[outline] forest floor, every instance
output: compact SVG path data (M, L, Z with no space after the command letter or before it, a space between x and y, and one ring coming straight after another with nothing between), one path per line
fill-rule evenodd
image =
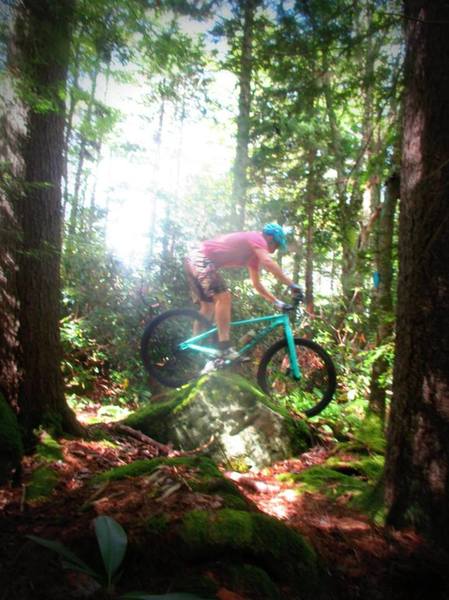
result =
M92 518L98 514L109 514L120 522L131 539L142 515L151 513L153 503L173 513L195 508L208 508L206 498L185 487L173 486L173 479L167 478L166 491L153 499L146 493L148 481L130 478L115 482L106 495L101 488L93 492L87 483L100 472L141 459L170 454L170 449L111 423L87 426L91 433L106 432L115 444L92 440L60 440L62 457L53 461L50 466L59 475L50 503L27 499L26 487L33 471L42 464L42 458L36 455L25 458L21 481L17 486L0 487L0 566L0 600L23 600L46 597L41 588L49 587L48 597L56 598L54 587L67 585L67 578L63 579L59 568L42 574L36 546L25 537L30 534L63 542L80 535L91 527ZM359 599L386 598L449 598L449 587L444 593L442 581L447 577L447 565L441 556L427 548L421 539L412 531L398 532L374 524L364 515L350 509L344 499L335 501L317 493L295 494L292 483L278 479L281 473L297 473L325 461L333 448L318 446L299 457L274 464L271 468L243 474L232 472L224 473L259 510L281 520L298 531L310 541L321 557L334 584L333 598ZM246 596L222 587L217 596L222 600L253 600ZM78 580L74 585L79 587L76 595L81 596L83 584Z

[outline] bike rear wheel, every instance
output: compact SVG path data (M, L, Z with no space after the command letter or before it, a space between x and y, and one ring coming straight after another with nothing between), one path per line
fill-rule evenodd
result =
M263 356L258 368L257 379L260 386L276 403L285 407L293 413L313 416L321 412L331 401L336 389L336 372L332 360L323 348L313 341L301 338L294 339L298 362L300 366L301 378L297 381L291 372L289 352L286 340L280 340L271 346Z
M200 374L208 358L205 354L191 349L182 350L179 344L201 332L212 328L213 326L208 320L196 311L191 309L174 309L165 312L151 320L146 326L141 341L141 356L146 370L160 383L168 387L179 387L189 382ZM216 332L200 341L198 345L211 346L216 345Z

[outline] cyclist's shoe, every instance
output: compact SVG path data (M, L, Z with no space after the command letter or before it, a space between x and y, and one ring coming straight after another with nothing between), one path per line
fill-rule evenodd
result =
M232 362L238 359L240 355L239 354L233 347L229 347L220 354L219 358L220 360Z
M200 374L205 375L211 373L215 371L219 368L217 364L218 359L213 359L215 360L211 360L207 361Z
M230 347L226 349L216 358L207 362L201 372L201 375L208 374L217 370L224 368L238 359L240 355L234 348Z

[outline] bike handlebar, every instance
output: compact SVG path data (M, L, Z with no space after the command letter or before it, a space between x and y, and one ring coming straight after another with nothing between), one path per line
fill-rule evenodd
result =
M292 302L291 304L286 304L283 308L283 312L287 313L296 310L299 304L304 301L304 298L302 293L298 293L293 295Z

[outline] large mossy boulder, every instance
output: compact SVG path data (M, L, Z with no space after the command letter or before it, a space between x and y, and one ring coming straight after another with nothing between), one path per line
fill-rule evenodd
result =
M271 404L268 397L242 377L234 374L219 372L203 377L194 384L169 393L159 402L148 405L127 418L126 424L163 443L171 443L177 449L188 451L200 448L217 462L238 470L260 468L295 455L308 448L310 441L309 429L304 422L291 418L287 412Z

